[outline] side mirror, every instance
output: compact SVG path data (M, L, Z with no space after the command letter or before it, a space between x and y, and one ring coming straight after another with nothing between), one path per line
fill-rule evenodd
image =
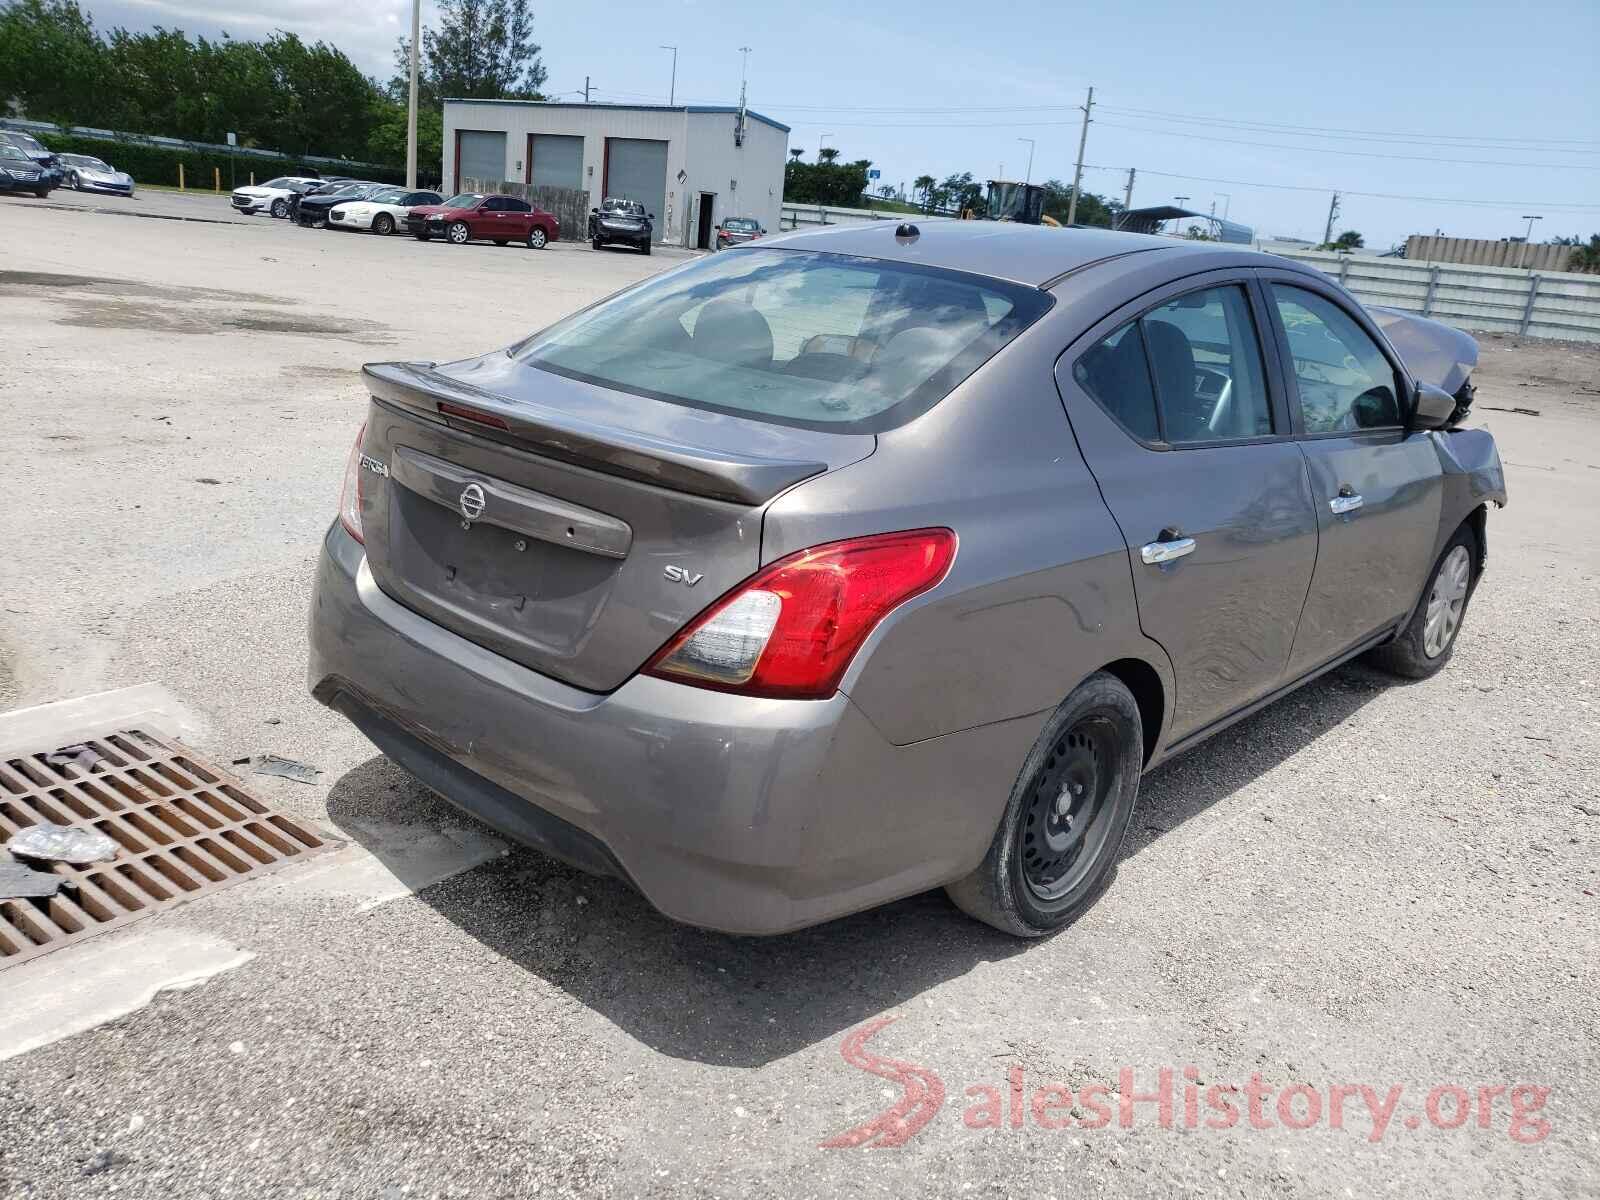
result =
M590 212L592 216L593 215L597 215L599 210L596 208L591 208Z
M656 220L654 213L647 214L647 219L651 221Z
M1456 402L1452 395L1433 385L1418 381L1415 384L1415 400L1407 424L1407 432L1423 429L1440 429L1446 426L1455 412Z

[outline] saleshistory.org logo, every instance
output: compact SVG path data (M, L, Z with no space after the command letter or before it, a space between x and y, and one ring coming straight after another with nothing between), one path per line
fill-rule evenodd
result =
M1157 1068L1143 1091L1137 1090L1135 1068L1120 1067L1116 1083L1090 1083L1076 1090L1061 1082L1029 1083L1023 1067L1013 1065L1002 1084L973 1084L963 1091L969 1102L961 1119L967 1129L1097 1130L1153 1123L1164 1129L1253 1130L1365 1129L1367 1142L1376 1143L1400 1129L1501 1131L1517 1144L1534 1145L1547 1139L1552 1126L1541 1114L1552 1088L1533 1084L1436 1085L1426 1092L1420 1113L1406 1110L1406 1086L1335 1083L1319 1086L1301 1082L1275 1088L1254 1072L1246 1084L1206 1083L1195 1066ZM842 1040L839 1050L846 1064L900 1086L901 1097L878 1115L819 1144L823 1149L902 1146L933 1120L944 1104L947 1089L939 1074L924 1066L871 1053L866 1044L898 1017L889 1014L854 1028Z

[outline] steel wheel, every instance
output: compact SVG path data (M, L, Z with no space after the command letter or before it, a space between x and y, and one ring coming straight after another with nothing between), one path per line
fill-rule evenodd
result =
M1078 885L1086 867L1095 861L1109 829L1107 799L1113 779L1117 740L1116 728L1108 718L1099 715L1086 717L1068 729L1053 746L1030 799L1018 848L1024 881L1036 896L1047 901L1059 898Z
M466 244L470 238L470 228L463 222L456 222L449 227L447 233L448 240L453 244L460 245Z
M1465 546L1458 545L1452 549L1438 571L1428 600L1423 635L1423 649L1428 658L1437 658L1450 645L1460 624L1465 605L1471 577L1470 554Z
M272 217L281 219L287 216L288 212L288 205L286 201L280 198L273 201L270 207L270 213Z

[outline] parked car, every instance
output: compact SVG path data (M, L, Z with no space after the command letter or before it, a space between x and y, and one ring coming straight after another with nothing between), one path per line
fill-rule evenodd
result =
M390 235L403 225L407 214L411 208L418 206L435 206L441 204L443 199L439 193L430 191L409 191L402 187L392 187L374 191L363 200L338 202L329 209L327 220L327 228L366 229L381 235Z
M297 225L310 228L322 227L326 222L329 213L335 204L360 201L380 191L393 186L371 181L344 181L326 183L321 187L303 194L291 203L290 219Z
M591 209L587 231L592 247L597 250L608 244L622 244L634 246L648 255L652 250L654 214L647 214L642 204L636 201L614 198L606 198L599 209Z
M134 180L128 173L118 171L102 160L92 156L73 154L62 154L57 157L63 169L65 186L74 190L100 192L133 197L135 188Z
M715 249L719 250L756 240L765 235L766 231L756 219L747 217L734 217L725 219L717 228Z
M627 882L677 921L739 933L781 933L943 884L966 912L1016 936L1040 936L1075 919L1111 880L1144 772L1355 656L1412 679L1446 665L1485 565L1487 505L1506 503L1504 474L1489 432L1450 426L1456 402L1404 360L1352 296L1314 268L1246 249L1099 230L943 222L836 226L710 255L597 303L508 349L453 363L378 363L363 369L373 405L350 453L339 515L325 537L311 610L310 688L433 789L513 838Z
M50 184L44 169L8 140L0 139L0 191L11 192L30 192L41 198L46 198L50 190Z
M438 205L413 207L406 217L406 229L421 241L439 236L459 246L473 240L491 240L502 246L512 241L525 241L530 248L540 249L559 238L559 222L554 215L514 196L462 193Z
M262 184L237 188L231 193L230 203L235 210L248 215L266 211L273 217L282 219L288 216L293 202L301 195L323 185L323 180L302 176L281 176Z
M53 189L62 186L63 173L58 157L30 134L16 130L0 130L0 140L8 141L40 167L49 188Z

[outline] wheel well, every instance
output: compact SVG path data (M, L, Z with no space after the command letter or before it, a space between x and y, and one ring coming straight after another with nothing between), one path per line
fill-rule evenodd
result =
M1164 690L1161 678L1154 668L1142 660L1126 658L1108 664L1101 669L1118 678L1132 693L1139 708L1144 735L1144 760L1148 763L1155 747L1159 741L1164 717Z
M1481 573L1486 566L1487 550L1487 505L1480 505L1469 513L1463 524L1470 528L1473 533L1477 548L1475 568L1475 573Z

